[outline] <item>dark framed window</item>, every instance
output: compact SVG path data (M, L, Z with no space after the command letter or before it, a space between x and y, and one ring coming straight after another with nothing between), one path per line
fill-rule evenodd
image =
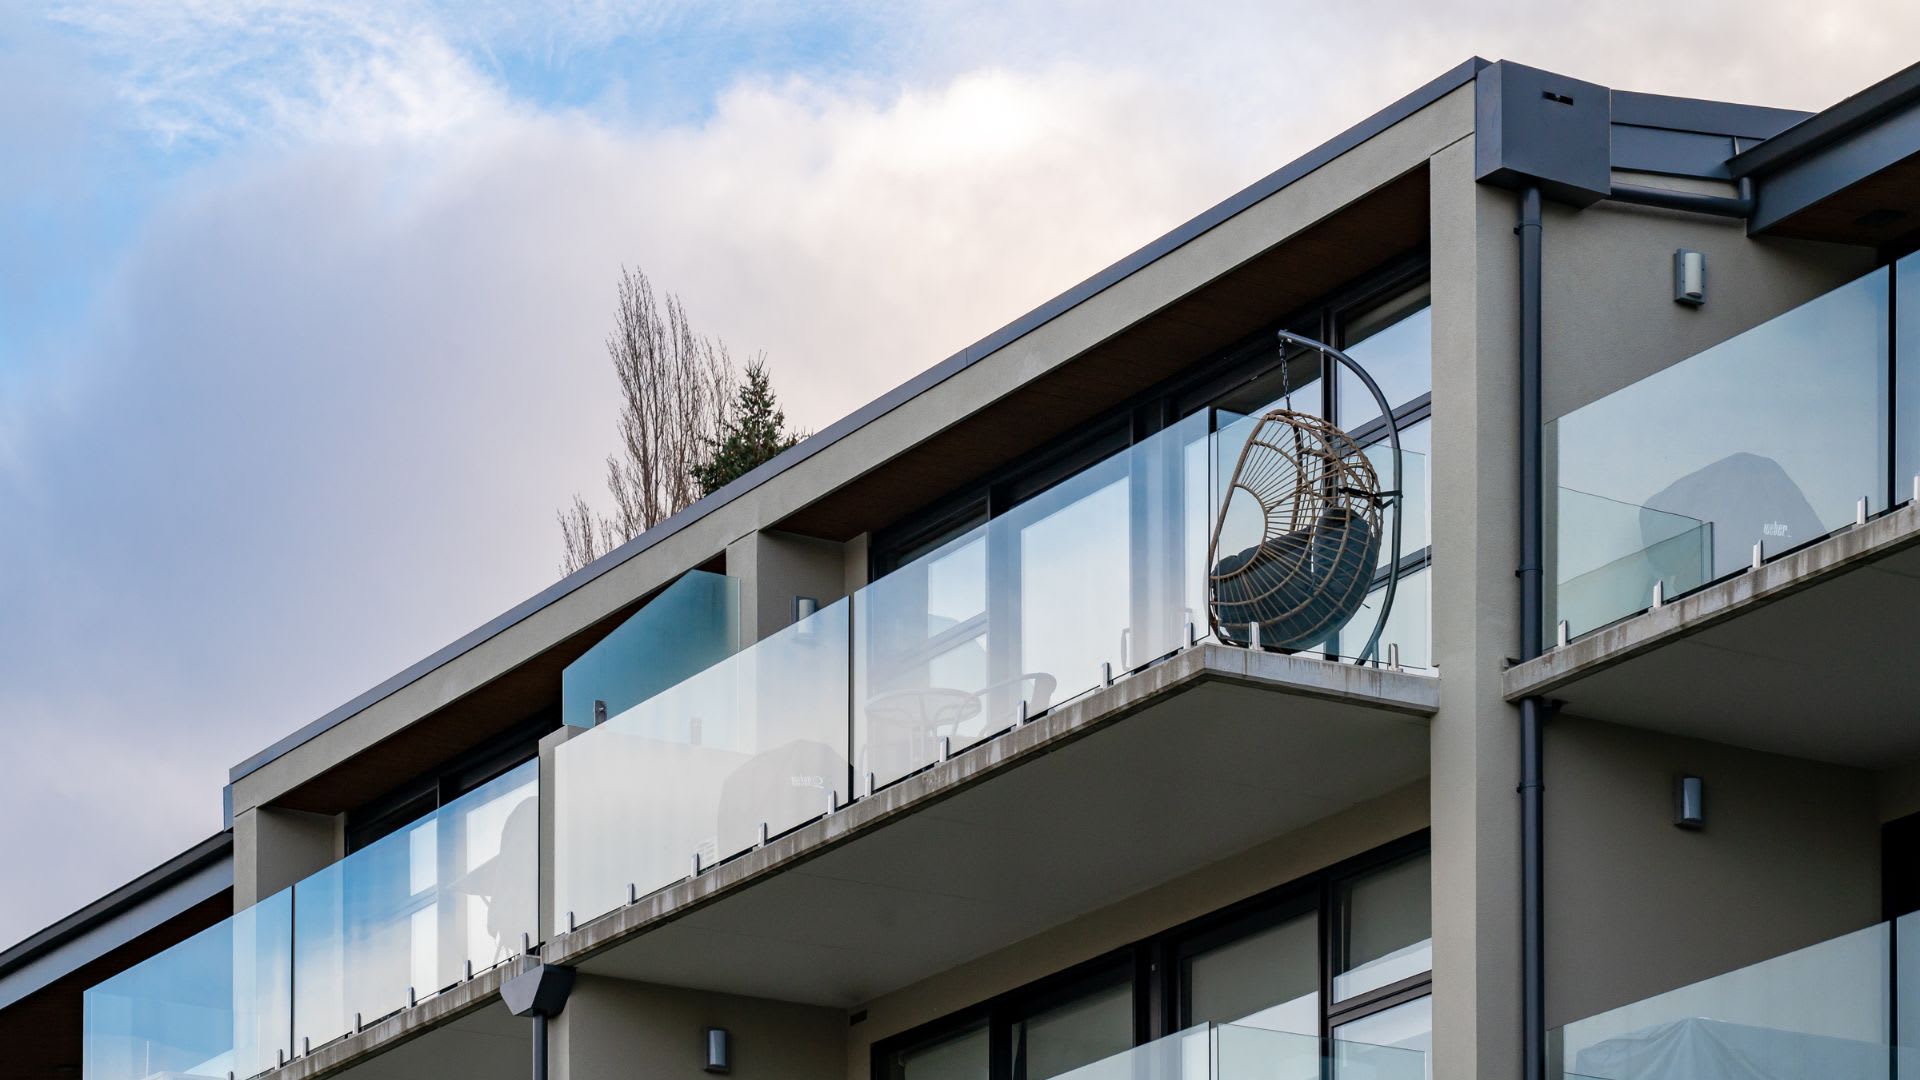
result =
M1045 1080L1124 1052L1130 1048L1207 1022L1292 1035L1339 1063L1340 1041L1426 1049L1430 1023L1430 858L1427 833L1422 832L875 1044L872 1059L875 1080Z
M1084 468L1154 434L1171 423L1207 408L1243 415L1268 408L1281 396L1289 396L1293 408L1323 417L1341 416L1342 380L1321 378L1318 357L1305 356L1283 363L1272 331L1286 329L1336 344L1376 350L1385 369L1388 345L1418 338L1423 330L1428 261L1423 251L1394 262L1300 310L1282 314L1270 326L1210 356L1199 357L1187 371L1114 408L1099 421L1023 457L1018 464L998 470L877 532L869 549L870 575L881 576L1046 490ZM1402 348L1392 354L1392 376L1381 380L1403 425L1419 421L1430 400L1424 390L1404 401L1394 396L1401 388L1431 381L1420 377L1420 363ZM1420 325L1394 327L1411 315ZM1353 433L1367 443L1365 430ZM1348 390L1350 399L1365 391Z
M346 854L351 854L415 822L444 805L537 757L539 739L561 726L558 707L543 710L502 733L442 764L436 772L424 775L348 813L345 825Z

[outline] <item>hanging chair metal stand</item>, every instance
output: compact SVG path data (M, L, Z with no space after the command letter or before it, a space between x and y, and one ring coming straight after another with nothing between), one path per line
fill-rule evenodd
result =
M1229 628L1244 621L1222 618L1223 609L1246 616L1247 646L1258 644L1263 623L1287 632L1300 649L1334 633L1361 608L1378 559L1378 514L1391 509L1389 571L1372 632L1353 662L1362 665L1375 658L1396 591L1402 543L1403 469L1399 429L1387 399L1366 369L1339 349L1296 333L1277 331L1283 356L1288 344L1320 353L1353 373L1372 396L1387 427L1392 459L1390 487L1381 491L1377 474L1354 439L1327 420L1279 408L1264 415L1242 450L1209 543L1211 617L1221 640L1233 641ZM1264 532L1251 548L1223 559L1220 550L1230 506L1239 491L1261 506Z

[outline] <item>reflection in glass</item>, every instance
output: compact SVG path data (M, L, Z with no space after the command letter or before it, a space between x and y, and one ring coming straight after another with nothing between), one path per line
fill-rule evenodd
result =
M555 749L555 924L562 929L570 910L580 922L626 903L629 887L643 895L687 877L697 854L704 868L757 844L762 823L775 836L823 814L832 798L844 801L850 788L846 754L850 603L842 599Z
M1920 473L1920 251L1900 259L1895 265L1894 314L1897 324L1894 386L1896 394L1895 418L1894 495L1897 502L1911 499L1913 478Z
M1609 1011L1565 1026L1560 1032L1564 1067L1569 1073L1626 1078L1670 1076L1665 1063L1681 1060L1696 1063L1691 1075L1732 1075L1747 1072L1742 1062L1768 1061L1797 1063L1792 1075L1815 1077L1886 1076L1890 1059L1889 925L1881 924Z
M854 598L854 686L855 774L881 787L935 762L943 743L954 754L1012 725L1023 705L1030 716L1099 685L1105 669L1117 675L1180 648L1188 621L1204 620L1205 545L1211 510L1207 415L1198 413L1053 487L861 589Z
M1338 945L1335 956L1334 997L1337 1002L1431 970L1431 854L1422 853L1341 883L1336 894Z
M1416 554L1431 543L1429 496L1431 473L1431 420L1423 420L1401 430L1402 458L1401 503L1384 510L1383 527L1390 528L1393 514L1404 511L1401 551L1403 557ZM1384 440L1368 445L1366 453L1380 478L1383 489L1391 487L1392 469L1392 444ZM1383 568L1391 556L1389 543L1382 541L1380 564Z
M1076 1068L1126 1051L1133 1042L1133 1013L1132 988L1130 980L1073 1000L1016 1023L1013 1030L1015 1059L1025 1067L1016 1071L1016 1080L1046 1080Z
M615 715L723 660L736 650L738 583L734 578L697 570L686 573L647 602L639 611L565 668L562 674L562 719L569 726L588 728L596 723L595 701L602 703L606 715Z
M1377 1012L1335 1028L1334 1075L1346 1079L1370 1076L1376 1049L1383 1047L1420 1051L1426 1063L1425 1075L1431 1077L1432 997L1426 996Z
M1061 1074L1058 1080L1209 1080L1213 1075L1214 1027L1203 1023ZM972 1080L985 1080L983 1075Z
M357 1013L367 1023L407 1006L409 989L421 998L462 981L469 963L478 972L515 956L535 929L538 888L538 763L530 761L300 882L294 889L295 978L294 1037L317 1046L351 1032Z
M1215 1029L1218 1080L1326 1080L1328 1073L1319 1038L1226 1024ZM1343 1069L1346 1080L1425 1080L1427 1055L1415 1049L1337 1042L1332 1045L1332 1063Z
M246 1078L276 1066L291 1049L293 891L285 890L87 990L83 997L83 1080L138 1080L159 1076L219 1080L230 1073Z
M1320 1028L1318 915L1310 912L1196 955L1186 961L1183 972L1184 998L1188 1022L1230 1022L1252 1027L1311 1034Z
M897 1054L891 1065L890 1080L984 1080L989 1074L989 1031L984 1025L943 1041Z
M1395 410L1431 391L1431 312L1428 287L1424 285L1350 322L1344 335L1347 342L1343 350L1367 370ZM1338 415L1340 425L1351 432L1380 417L1379 405L1356 375L1342 365L1338 385Z
M1887 272L1884 268L1549 423L1546 437L1561 496L1553 500L1555 620L1566 619L1576 633L1646 608L1654 580L1672 578L1684 589L1747 568L1756 541L1774 553L1811 541L1854 520L1856 500L1865 497L1872 512L1886 503Z
M1396 646L1401 667L1416 670L1432 670L1430 603L1431 567L1423 568L1403 574L1394 594L1393 605L1381 633L1376 658L1383 663L1395 652L1388 647ZM1341 653L1352 654L1363 648L1377 617L1378 605L1384 598L1384 585L1374 588L1358 611L1342 630L1339 638Z

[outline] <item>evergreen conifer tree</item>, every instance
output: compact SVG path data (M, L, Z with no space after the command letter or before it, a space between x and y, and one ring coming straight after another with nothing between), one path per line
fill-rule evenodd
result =
M708 458L694 467L693 476L703 495L709 494L796 444L802 436L786 431L784 411L779 407L763 357L747 363L729 415L723 420L720 436L712 441Z

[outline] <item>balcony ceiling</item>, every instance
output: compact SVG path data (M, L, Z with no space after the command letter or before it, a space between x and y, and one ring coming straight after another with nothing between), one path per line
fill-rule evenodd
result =
M760 872L679 914L653 920L616 944L598 947L578 966L600 975L846 1008L1006 946L1419 779L1428 772L1427 720L1355 697L1324 696L1219 677L1201 667L1139 708L1080 737L1011 752L975 781L944 797L933 787L907 801L881 799L885 821L788 868ZM903 789L940 781L929 772L902 782ZM1330 669L1324 662L1255 657ZM1216 647L1188 654L1246 654ZM1370 673L1427 684L1418 677Z
M1714 585L1609 627L1507 672L1505 689L1510 700L1537 693L1562 702L1575 715L1837 764L1879 769L1920 761L1920 725L1913 724L1920 674L1912 661L1912 644L1920 627L1920 512L1911 506L1768 563L1761 569Z
M531 1022L513 1015L497 999L490 1004L423 1033L335 1074L341 1080L524 1080L529 1075L532 1052Z

